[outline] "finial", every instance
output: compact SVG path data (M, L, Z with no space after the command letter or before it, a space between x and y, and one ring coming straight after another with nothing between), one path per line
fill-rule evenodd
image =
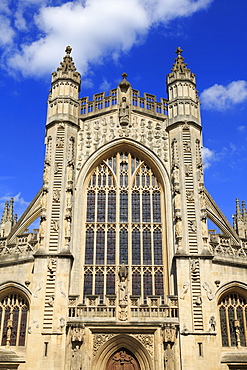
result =
M128 74L127 73L123 73L121 76L123 77L123 81L124 79L125 81L128 76Z
M69 55L71 54L72 48L69 46L67 46L65 50L66 54Z
M181 47L177 47L176 51L174 52L176 53L178 57L182 54L183 50L182 51Z

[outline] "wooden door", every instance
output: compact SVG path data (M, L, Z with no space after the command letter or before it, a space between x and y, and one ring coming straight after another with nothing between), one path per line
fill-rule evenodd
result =
M128 350L124 348L120 348L122 349L117 350L110 358L107 363L106 370L140 370L140 367L137 360L132 353Z

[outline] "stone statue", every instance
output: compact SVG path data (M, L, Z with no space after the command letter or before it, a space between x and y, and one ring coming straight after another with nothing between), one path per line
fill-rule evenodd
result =
M127 103L126 97L122 97L122 102L120 104L119 117L119 121L121 126L127 126L129 123L129 107Z
M82 370L82 368L81 353L79 345L76 345L74 349L72 351L71 366L71 370Z

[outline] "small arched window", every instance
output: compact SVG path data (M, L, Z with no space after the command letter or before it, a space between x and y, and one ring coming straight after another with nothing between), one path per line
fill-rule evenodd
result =
M247 295L237 292L229 292L222 297L219 303L220 324L221 328L222 344L223 347L246 347L247 341Z
M27 324L28 310L28 303L26 299L20 294L16 293L10 293L5 295L4 293L0 299L0 334L1 346L25 346Z

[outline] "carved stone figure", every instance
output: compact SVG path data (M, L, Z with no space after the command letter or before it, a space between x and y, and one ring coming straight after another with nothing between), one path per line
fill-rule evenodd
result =
M74 349L72 351L71 366L71 370L82 370L82 366L81 351L79 345L76 345Z
M184 299L186 294L188 291L189 287L189 283L187 282L186 281L183 285L182 289L183 287L183 289L180 295L180 299Z
M204 282L202 286L205 290L207 294L208 299L211 300L214 298L214 294L213 294L211 289L208 283L206 282Z
M209 321L210 327L209 331L213 331L214 332L216 328L216 321L215 316L211 316Z
M119 121L121 126L127 126L129 123L129 106L128 106L126 97L122 97L122 102L120 104L119 117Z

